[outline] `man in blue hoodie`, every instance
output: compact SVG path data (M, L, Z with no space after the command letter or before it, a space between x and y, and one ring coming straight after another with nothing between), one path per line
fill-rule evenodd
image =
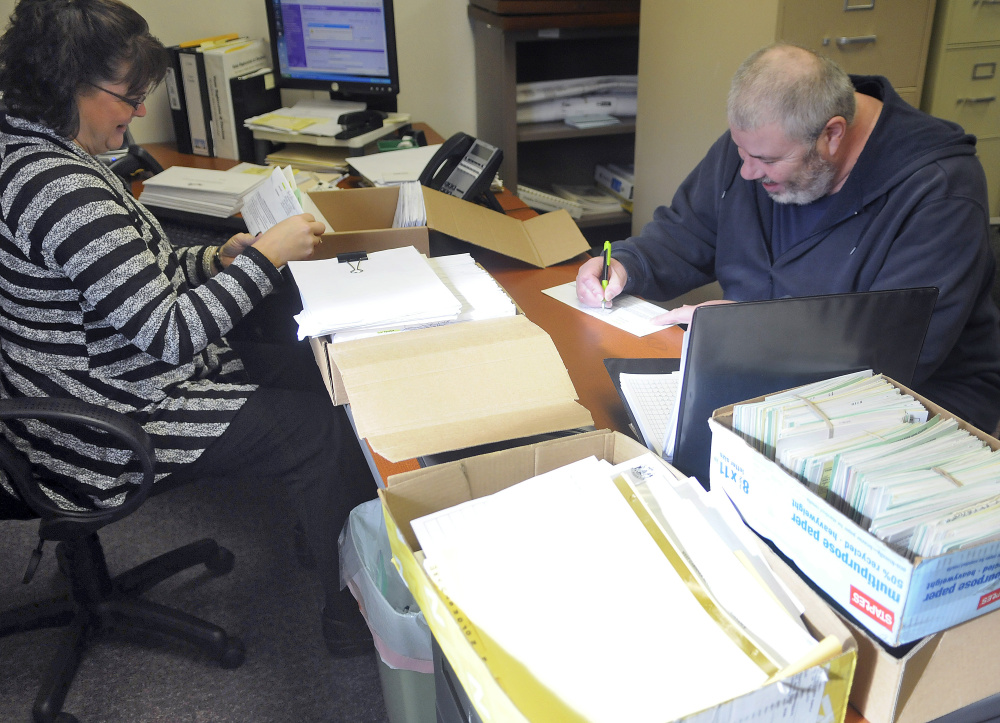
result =
M677 190L671 206L660 206L640 234L612 245L611 278L605 292L600 285L602 258L589 259L576 277L579 301L594 307L622 292L663 301L718 280L728 302L860 291L934 286L940 292L912 383L914 390L990 434L1000 419L1000 314L991 297L995 262L988 242L989 218L985 175L975 153L975 139L955 124L926 115L904 102L882 76L849 76L834 63L796 46L780 44L761 49L747 59L734 76L728 103L729 128ZM658 317L660 323L687 323L693 308L683 307Z

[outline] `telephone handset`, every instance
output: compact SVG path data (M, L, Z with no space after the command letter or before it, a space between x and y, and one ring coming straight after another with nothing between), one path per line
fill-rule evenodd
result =
M437 151L419 176L421 184L468 201L482 203L492 209L502 213L502 208L489 188L502 160L503 154L500 149L461 132L447 139Z

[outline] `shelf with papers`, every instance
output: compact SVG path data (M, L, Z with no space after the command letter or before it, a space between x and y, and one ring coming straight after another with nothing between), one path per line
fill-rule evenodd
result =
M547 141L564 139L627 134L635 134L635 119L623 118L618 124L582 129L575 128L562 121L558 121L538 123L523 123L517 125L517 138L519 142Z
M518 122L518 86L523 84L636 75L638 64L638 13L631 24L616 24L594 18L603 14L567 14L559 17L559 23L534 30L517 30L490 23L470 12L472 18L476 58L477 111L477 136L505 151L500 176L514 193L520 181L536 186L546 186L545 180L533 176L537 166L531 159L538 153L553 154L545 159L551 173L558 173L557 182L574 183L591 182L596 163L634 163L635 116L621 115L619 124L582 129L570 126L561 119L529 124Z

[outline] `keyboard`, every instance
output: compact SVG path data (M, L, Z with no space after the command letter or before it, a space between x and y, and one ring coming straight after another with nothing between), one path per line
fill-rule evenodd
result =
M237 233L247 232L246 224L240 215L223 218L149 205L145 207L158 219L173 246L220 245Z

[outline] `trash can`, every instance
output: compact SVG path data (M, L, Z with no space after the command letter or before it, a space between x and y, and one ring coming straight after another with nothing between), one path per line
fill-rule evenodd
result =
M341 581L352 591L371 630L379 658L379 675L390 723L436 723L434 669L431 634L423 614L391 559L391 552L380 500L372 500L358 506L352 511L340 537Z

